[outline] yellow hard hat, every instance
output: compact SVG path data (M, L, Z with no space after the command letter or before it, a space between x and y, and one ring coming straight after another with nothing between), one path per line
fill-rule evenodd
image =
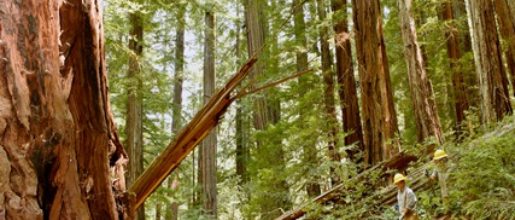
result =
M395 173L394 180L394 184L395 184L401 181L405 181L406 179L407 178L403 175L399 173L397 173L396 175Z
M439 160L443 158L448 157L448 156L444 150L439 150L441 149L437 150L434 153L433 161L434 159L434 161Z

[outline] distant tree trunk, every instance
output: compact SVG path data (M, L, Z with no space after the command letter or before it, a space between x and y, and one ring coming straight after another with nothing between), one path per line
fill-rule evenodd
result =
M352 0L353 10L354 25L356 36L357 57L360 76L362 96L362 114L364 135L365 159L365 163L369 165L375 164L394 155L398 150L395 144L398 133L397 122L389 73L388 64L382 31L382 23L381 8L379 0L370 0L366 1L356 0Z
M266 20L264 15L265 1L245 0L245 13L247 33L247 44L249 57L262 52L264 47ZM265 92L265 96L255 97L253 105L253 118L255 130L265 130L269 125L277 123L280 119L280 102L271 98L268 94L273 94ZM288 186L283 177L278 178L274 178L274 182L269 183L273 191L267 192L269 196L271 196L275 199L266 199L260 205L261 213L265 213L261 218L268 219L280 215L279 208L288 209L291 205L288 194ZM262 159L267 161L263 163L272 168L285 166L284 157L284 152L280 140L270 140L272 145L277 147L270 152L271 156ZM253 67L251 73L251 77L258 77L264 73L265 63L259 61ZM259 140L257 144L259 149L263 145Z
M415 114L415 122L417 130L417 138L420 143L430 137L434 137L439 145L443 143L443 137L439 117L434 99L432 86L426 72L425 62L423 58L421 50L418 43L414 19L412 18L411 13L412 0L399 0L398 2L400 19L401 33L404 44L404 52L406 63L412 100Z
M185 46L184 48L185 20L185 14L186 6L182 4L179 4L176 16L177 28L176 26L175 52L175 56L174 67L175 71L173 81L173 94L172 117L171 133L176 136L182 126L182 97L183 83L184 61L184 54ZM179 214L173 211L178 211L178 209L174 209L177 205L172 202L166 210L165 219L172 219L173 216L177 216ZM172 191L167 195L171 198L174 193L172 188L173 182L172 178L169 177L168 182L168 186ZM193 151L192 155L193 157L194 153Z
M363 134L359 109L357 92L352 59L350 36L348 29L346 8L347 6L347 0L332 0L332 8L335 13L342 12L343 10L345 16L339 20L335 21L334 28L335 34L335 44L336 56L338 89L342 114L343 126L343 130L346 134L345 139L345 145L357 144L358 150L364 152L363 141ZM354 159L355 155L358 151L347 151L349 158Z
M58 1L22 1L2 0L0 4L0 10L4 16L0 16L0 90L0 174L0 219L117 219L126 217L117 206L118 197L125 191L125 181L122 163L126 158L124 150L119 141L110 109L105 68L103 30L101 13L97 10L100 6L98 1L87 0L83 1L71 0L65 4Z
M237 101L236 120L236 160L235 158L236 166L236 173L240 178L239 186L242 187L249 181L249 176L247 170L247 165L250 155L250 153L247 145L249 128L248 124L248 120L245 119L243 111L244 107L244 103L240 100ZM236 15L238 19L235 23L236 29L235 56L236 55L239 64L243 57L241 50L241 28L242 26L240 18L240 6L238 3L237 7L237 11Z
M155 220L161 220L161 203L158 201L155 207L156 210L155 215Z
M198 180L201 187L200 201L203 205L203 209L211 218L216 219L217 213L217 196L216 181L217 183L216 174L216 158L217 138L216 129L210 133L201 144L199 154L199 173ZM215 17L214 13L210 11L205 11L205 18L204 49L204 75L203 79L204 97L204 103L207 103L215 91L215 52L214 54L215 46Z
M461 66L459 65L459 61L461 57L460 46L459 33L457 28L453 24L454 16L453 7L452 3L447 1L442 4L441 18L446 22L448 28L445 33L447 44L447 52L449 60L452 73L452 90L454 94L454 106L456 118L455 130L457 139L460 139L462 135L462 130L463 124L465 120L465 113L469 108L469 104L467 94L466 82L465 82Z
M307 42L305 34L305 30L306 26L304 18L305 17L304 10L304 1L300 0L293 0L294 28L295 39L298 47L302 47L302 51L296 52L296 68L297 72L307 71L308 67L308 56L306 51L307 49ZM302 147L303 149L303 163L310 168L317 165L317 151L315 143L303 143ZM304 75L298 78L300 90L299 95L301 99L307 93L312 89L309 80L309 76ZM320 195L321 191L320 186L315 180L307 180L309 181L306 185L306 190L309 197L314 197ZM301 129L306 129L305 122L305 112L302 105L299 108L299 117Z
M509 98L508 85L508 81L504 70L499 39L496 26L494 11L494 6L491 0L468 0L469 11L468 10L472 26L472 41L477 71L479 76L481 100L481 120L484 124L501 120L507 114L511 114L512 110Z
M126 146L129 158L129 163L127 175L127 182L129 187L143 171L143 129L142 124L143 120L142 109L142 75L139 61L143 52L143 21L140 12L134 12L129 15L129 18L131 25L129 44L129 49L134 53L130 55L129 62L128 78L130 83L127 89L128 94L127 105L126 134L127 135ZM141 220L145 219L144 205L138 210L136 219Z
M330 159L336 163L340 162L341 157L338 151L339 143L337 135L339 128L336 114L335 105L334 82L334 73L332 69L332 61L329 43L328 28L326 25L322 25L319 31L320 37L321 56L322 72L324 84L324 93L323 97L324 101L325 116L327 125L328 149ZM326 9L323 0L317 0L317 11L320 22L326 20ZM340 182L339 177L335 172L334 166L331 166L331 182L334 186Z
M499 29L501 36L505 39L507 48L505 48L505 57L507 62L508 70L511 76L512 86L515 86L515 7L511 8L510 7L510 2L512 2L511 4L514 5L513 0L494 0L495 3L495 7L497 15L497 20L499 25Z

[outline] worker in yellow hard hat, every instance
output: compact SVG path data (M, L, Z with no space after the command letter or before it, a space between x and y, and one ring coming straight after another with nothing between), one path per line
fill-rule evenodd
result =
M403 174L397 173L394 177L394 183L398 190L397 197L398 205L397 205L399 213L399 220L418 220L418 216L415 210L416 206L417 200L416 196L412 189L406 185L406 178Z
M427 172L426 175L428 175L431 180L438 180L441 191L441 193L442 199L445 203L448 197L447 181L449 174L448 160L448 156L446 152L441 149L439 149L434 152L433 156L433 160L432 160L435 166L435 168L431 174L430 176Z

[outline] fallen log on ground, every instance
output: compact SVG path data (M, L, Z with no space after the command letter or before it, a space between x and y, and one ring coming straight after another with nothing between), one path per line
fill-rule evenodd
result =
M291 210L276 218L275 220L291 220L299 218L305 215L309 206L314 203L323 204L329 201L333 201L337 199L342 196L345 185L342 183L314 198L310 202L306 203L298 208L293 210ZM346 181L352 181L357 182L361 181L371 173L375 171L382 171L387 169L398 168L406 168L410 161L414 161L417 159L415 156L411 155L401 152L390 159L379 163L372 167L365 170L359 174Z
M299 218L303 216L308 212L311 205L316 203L320 204L324 204L329 201L334 201L344 196L344 184L340 184L323 193L317 197L302 205L298 208L287 212L275 219L276 220L291 220ZM379 170L379 168L386 169L391 169L393 168L401 170L407 167L407 164L412 161L416 161L416 157L415 157L401 153L386 161L384 161L364 171L358 175L346 181L362 181L364 177L368 176L371 172ZM390 185L357 202L353 203L353 207L359 207L367 203L372 206L376 206L393 205L396 201L396 188L392 185ZM424 175L424 171L429 168L431 161L428 161L415 169L408 172L410 188L416 191L426 190L432 186L430 180ZM515 132L515 124L511 123L503 126L491 132L485 134L468 143L469 146L477 144L479 141L495 137L499 137L511 132ZM456 160L461 156L456 154L452 156L453 160Z
M235 99L230 95L235 89L245 78L249 73L253 64L258 60L255 58L251 58L242 67L228 82L223 88L219 90L212 96L207 104L197 113L189 124L182 129L174 139L167 147L136 180L129 190L129 208L133 214L143 203L146 199L164 180L171 172L179 166L181 162L207 135L217 124L219 120L229 106Z

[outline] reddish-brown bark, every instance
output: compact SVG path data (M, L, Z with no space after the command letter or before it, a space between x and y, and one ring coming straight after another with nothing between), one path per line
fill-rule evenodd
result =
M462 69L459 64L459 59L461 58L460 43L459 33L456 27L452 24L454 18L453 7L451 2L444 2L442 6L441 17L447 24L448 29L446 30L445 34L447 42L447 52L449 60L452 73L452 84L454 96L454 105L456 117L456 122L455 129L458 139L461 135L462 131L462 124L465 119L465 113L469 108L469 104L467 94L467 90L463 74Z
M345 145L357 144L359 150L363 151L363 135L359 110L358 99L353 67L352 60L351 45L347 22L347 17L345 17L335 22L334 26L336 47L336 64L338 87L338 93L339 93L343 124L343 130L346 134L345 139ZM332 0L332 10L339 13L346 11L347 0ZM354 158L354 151L347 151L349 157Z
M365 150L364 159L366 164L375 164L394 155L398 150L395 144L398 132L396 115L389 73L388 64L382 31L382 22L381 9L379 0L371 0L367 1L353 0L353 12L358 68L360 76L362 97L362 111L363 129L364 133L363 142Z
M331 53L328 40L328 27L322 26L320 29L320 39L321 55L322 73L324 85L324 96L323 94L324 103L325 117L327 125L328 150L330 159L339 164L341 157L339 153L338 154L339 143L337 135L338 134L339 126L336 115L335 101L334 82L335 75L332 69L332 62ZM326 17L326 8L322 0L317 0L317 10L320 21L324 21ZM340 181L338 176L335 172L335 168L331 166L331 180L332 184L336 184Z
M418 141L422 142L430 137L434 137L439 144L443 144L443 137L439 117L434 99L432 86L427 74L423 54L418 43L414 20L411 15L412 0L398 0L401 31L401 33L404 45L404 52L408 75L410 91L413 104Z
M119 209L115 200L115 193L124 191L123 162L126 156L119 142L110 111L105 70L102 19L99 2L95 0L80 1L74 0L64 4L59 1L15 1L7 0L0 2L0 13L9 16L0 16L0 102L0 154L1 178L4 184L0 184L0 218L17 219L119 219ZM116 180L111 179L111 174L116 175ZM41 198L41 208L36 199Z
M497 22L499 25L499 32L506 42L505 55L506 61L508 68L508 72L510 73L512 82L512 86L515 86L515 10L513 5L515 5L511 0L494 0L494 5L496 12L497 16Z
M502 52L496 26L494 11L495 9L492 0L469 0L469 10L472 27L472 43L474 51L476 67L479 76L481 100L481 122L486 123L493 122L501 120L506 114L512 114L512 109L509 98L508 86L508 82L502 61Z

